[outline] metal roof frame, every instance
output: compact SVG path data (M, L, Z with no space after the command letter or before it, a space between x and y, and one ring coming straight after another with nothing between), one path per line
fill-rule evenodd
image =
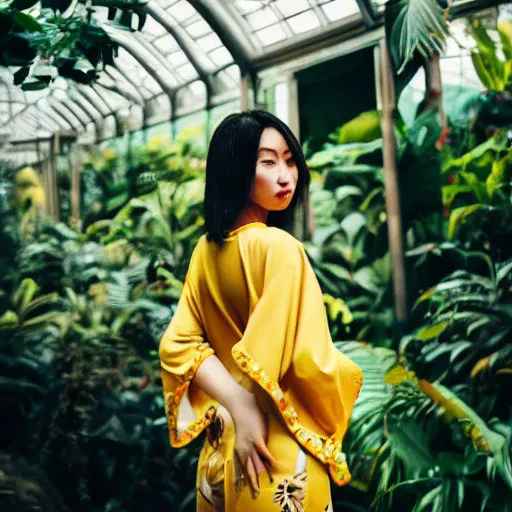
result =
M145 117L149 103L162 94L168 97L170 108L169 119L174 120L184 112L193 111L195 107L181 104L177 95L197 81L204 83L207 97L200 96L198 104L209 110L223 98L231 97L230 82L220 78L222 71L234 65L239 66L241 78L251 80L255 87L259 71L298 58L302 55L326 48L381 27L384 20L375 0L290 0L287 14L282 8L284 0L244 0L150 0L146 7L148 29L141 33L118 28L106 21L106 10L98 10L98 16L106 31L126 54L102 72L108 80L99 81L91 86L69 83L66 89L67 99L56 97L55 90L60 88L52 85L46 96L33 98L33 93L17 92L18 98L13 97L13 86L0 76L0 87L6 91L9 119L5 126L22 124L24 117L31 118L33 109L40 110L41 114L39 121L48 127L57 126L85 130L87 125L94 123L98 139L104 119L112 115L118 125L120 112L134 105L141 107ZM450 11L451 19L501 4L503 0L456 0ZM274 43L262 40L258 33L275 26L281 31L281 40ZM317 21L302 32L296 32L296 19L301 16L314 17ZM325 7L332 4L343 11L345 5L352 5L341 18L332 17ZM167 42L172 43L168 51L162 48ZM357 4L357 14L348 15ZM186 7L187 15L180 14L180 9ZM253 22L259 14L259 27ZM182 72L180 68L186 66L187 70ZM33 138L38 134L28 133Z

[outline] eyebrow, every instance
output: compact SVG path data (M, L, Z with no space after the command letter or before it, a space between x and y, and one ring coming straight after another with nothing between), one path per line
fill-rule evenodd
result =
M274 149L263 147L258 149L258 154L264 151L272 152L273 153L277 155L277 151ZM291 153L291 151L292 150L288 149L284 152L284 154Z

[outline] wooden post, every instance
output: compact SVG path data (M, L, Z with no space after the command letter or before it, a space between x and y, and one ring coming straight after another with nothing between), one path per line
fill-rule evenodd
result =
M383 140L383 156L385 172L385 188L388 231L390 256L392 269L396 320L401 323L405 322L408 316L405 263L404 256L404 246L397 164L397 146L394 132L396 108L396 95L390 58L385 39L380 41L380 73L381 79L382 109L381 124Z
M240 87L241 97L241 111L244 112L249 110L250 100L250 79L247 73L241 77Z
M79 231L81 230L81 217L80 204L81 200L80 193L80 169L81 159L76 146L75 150L71 152L71 188L70 192L71 206L71 210L70 227Z
M50 215L56 223L60 221L60 212L58 190L56 164L56 156L60 151L60 140L57 134L53 136L50 142L50 155L47 163L48 167L49 208Z
M49 205L50 199L49 183L48 168L48 163L47 159L40 159L40 171L42 178L43 187L45 195L45 199L44 204L43 211L45 218L51 217L50 210L50 203Z

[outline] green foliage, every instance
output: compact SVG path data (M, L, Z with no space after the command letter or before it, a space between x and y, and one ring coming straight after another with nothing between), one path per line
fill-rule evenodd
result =
M413 363L402 353L398 354L391 350L352 343L339 345L363 370L365 377L360 397L355 407L349 432L344 443L345 450L350 454L349 463L353 476L352 485L370 492L374 498L371 510L430 510L451 511L510 510L510 493L512 489L512 472L509 453L512 439L512 432L506 420L495 417L489 409L483 411L479 397L475 397L454 385L450 390L442 384L443 380L429 381L426 375L421 376L414 370L435 352L431 350L415 358ZM461 354L446 350L446 355L455 359Z
M435 53L441 53L448 35L448 28L442 11L446 6L446 2L442 0L388 0L385 6L385 21L386 39L395 76L396 97L399 98L404 88L424 63Z
M383 141L377 140L372 142L345 144L326 144L323 150L313 155L308 163L314 171L314 178L311 190L311 201L313 213L317 225L311 242L306 244L306 249L320 283L325 294L333 336L338 339L366 339L370 336L376 343L387 341L393 317L389 299L390 270L387 243L380 149ZM352 126L358 128L354 120Z
M142 29L146 16L144 10L145 2L118 2L96 1L87 7L82 3L70 0L44 0L41 5L41 11L34 14L33 8L37 2L31 0L1 0L0 5L0 66L12 66L19 67L14 74L14 83L21 86L24 90L43 90L58 75L80 83L89 84L95 81L99 70L107 64L113 64L118 47L106 32L93 19L94 5L109 6L109 19L116 19L121 24L131 28L133 13L137 14L139 19L138 29ZM118 9L121 13L120 17L116 18Z
M511 431L508 393L511 372L510 328L510 283L512 276L510 245L510 145L504 128L510 125L505 91L502 96L490 95L479 103L475 119L459 128L458 139L441 132L435 112L418 117L410 130L398 130L400 188L407 246L408 292L414 303L409 326L410 332L394 350L373 335L355 338L373 343L338 342L338 346L360 365L364 374L363 388L354 410L350 428L344 443L353 477L352 486L372 496L371 510L488 511L512 511ZM361 240L357 225L364 226L361 185L350 183L342 172L343 166L364 164L347 158L344 151L348 146L329 146L312 160L324 176L336 168L338 192L329 196L323 190L318 200L318 209L322 205L320 234L324 229L323 247L329 246L338 229L330 219L340 210L336 200L345 201L344 219L354 218L354 237L342 230L341 242L351 241L356 249ZM340 290L339 281L352 281L353 275L339 274L330 280L339 287L324 297L336 339L349 339L343 327L353 325L356 316L346 293ZM383 195L383 189L375 184L366 191L370 203ZM439 223L441 191L445 214L444 224ZM404 77L414 66L414 57L403 69ZM383 313L383 302L372 311L375 316ZM342 494L334 492L334 503L343 503ZM364 153L359 146L356 160ZM363 257L370 255L365 246ZM504 49L508 47L502 35Z
M420 54L424 59L428 59L433 53L441 53L445 40L448 35L448 28L443 17L443 12L437 0L391 0L386 3L386 16L391 24L388 40L390 51L399 74L403 72L407 64L413 59L416 52Z
M489 35L487 31L480 21L475 19L472 25L472 34L477 44L476 48L472 50L471 55L474 67L482 83L487 89L495 91L502 91L508 88L510 82L512 70L512 55L510 52L512 41L512 32L511 28L512 24L511 20L503 20L498 23L498 30L502 44L504 53L504 60L499 57L496 45Z
M145 146L138 149L134 155L122 156L107 148L101 155L93 154L82 170L85 185L84 204L89 206L84 225L86 235L103 244L119 243L128 240L137 248L144 248L144 252L157 260L165 260L177 277L183 278L188 264L188 258L199 237L203 232L203 205L205 160L187 137L172 143L164 138L156 137ZM129 165L123 176L123 170L125 164Z
M376 139L369 142L327 143L322 150L311 156L308 163L314 174L311 196L312 208L317 226L307 250L324 291L333 297L342 299L352 314L352 322L339 322L339 315L331 319L333 334L337 339L371 340L375 343L389 343L393 322L390 263L388 250L384 179L382 164L382 139ZM441 215L441 188L440 155L436 145L441 132L435 112L426 112L419 116L410 128L397 133L399 144L399 160L398 167L403 219L413 246L441 237L441 225L437 220ZM336 131L331 140L339 140L341 135L366 138L369 120L374 121L380 117L369 112L369 116L361 115Z
M176 308L191 251L202 230L203 158L186 138L172 145L155 139L129 156L110 153L92 155L81 176L96 179L96 198L108 198L109 206L81 233L61 224L40 224L32 240L21 238L13 259L4 260L10 271L6 296L1 296L0 323L0 388L4 391L1 405L7 416L0 449L16 449L30 460L39 461L71 510L130 510L134 507L192 510L195 502L194 482L199 443L178 452L170 450L159 374L158 343ZM13 208L13 202L5 204L6 212ZM11 228L20 228L15 218Z
M466 249L487 252L495 261L504 261L512 256L507 244L503 243L510 234L510 222L512 214L512 204L510 199L512 170L512 155L505 132L499 133L457 158L450 157L450 153L446 151L443 166L446 183L443 187L443 200L448 221L447 234L450 239L456 237Z

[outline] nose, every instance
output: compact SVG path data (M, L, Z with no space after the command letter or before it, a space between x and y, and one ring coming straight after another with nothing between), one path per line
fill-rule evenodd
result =
M291 181L292 176L291 175L290 171L286 163L286 162L281 161L279 164L279 170L278 183L284 187L288 185Z

